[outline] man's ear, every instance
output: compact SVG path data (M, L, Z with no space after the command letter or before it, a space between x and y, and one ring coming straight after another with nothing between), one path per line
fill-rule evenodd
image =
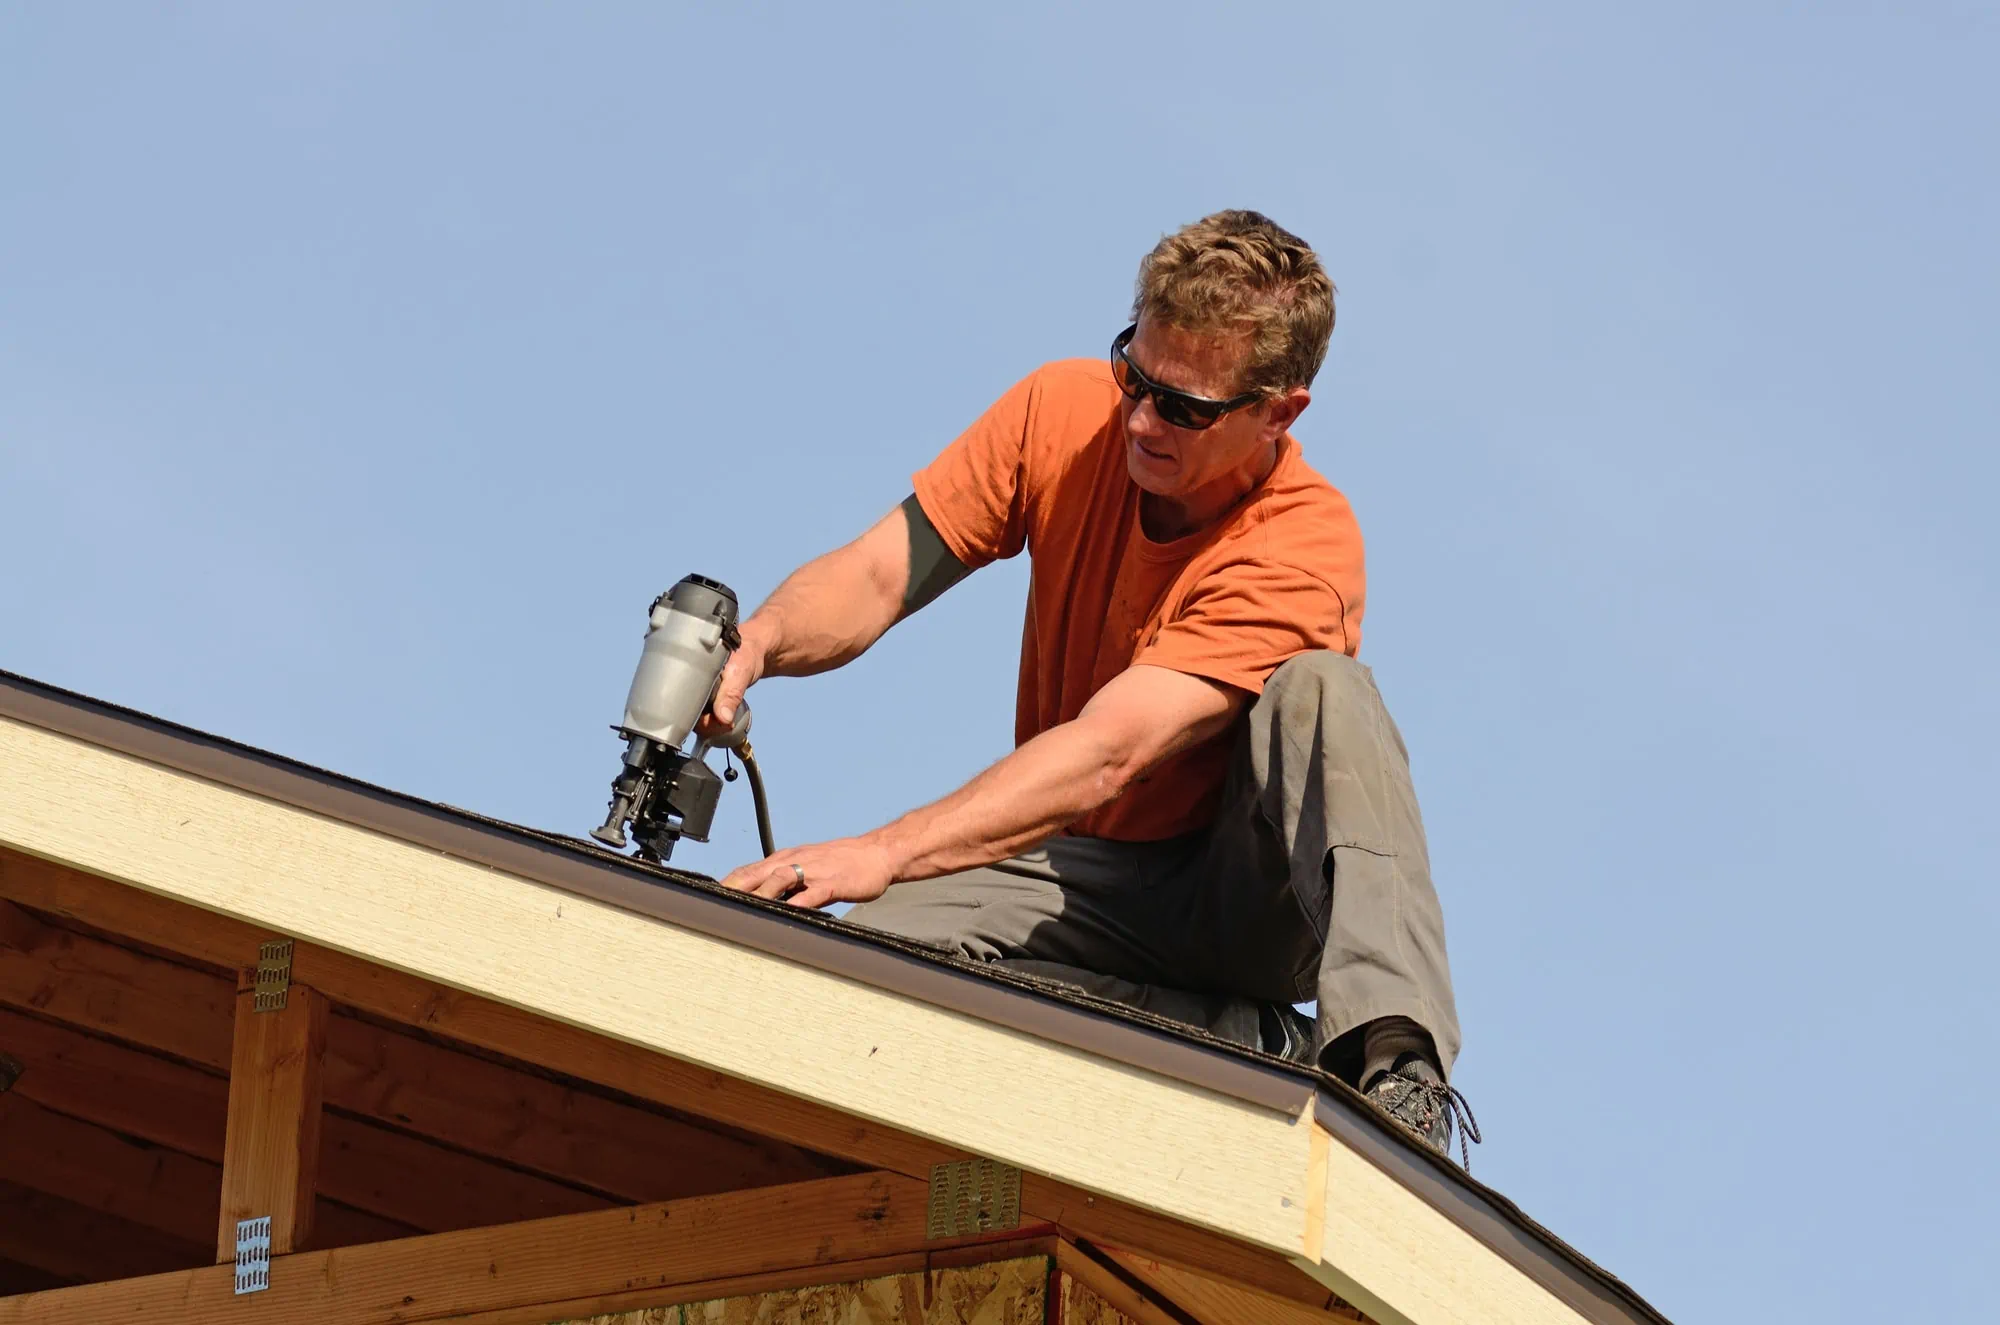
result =
M1295 386L1266 405L1265 422L1269 438L1273 440L1289 429L1310 403L1311 395L1308 389L1302 386Z

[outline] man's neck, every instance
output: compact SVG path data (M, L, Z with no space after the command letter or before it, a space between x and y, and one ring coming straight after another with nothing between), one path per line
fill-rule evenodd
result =
M1142 531L1152 542L1166 543L1198 534L1218 524L1270 475L1278 461L1281 443L1275 441L1257 463L1225 475L1193 493L1179 498L1170 498L1142 491L1140 495L1140 516Z

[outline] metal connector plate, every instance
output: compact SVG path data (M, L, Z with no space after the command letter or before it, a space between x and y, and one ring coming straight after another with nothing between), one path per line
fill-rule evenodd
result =
M964 1237L1019 1228L1020 1216L1021 1171L1015 1167L987 1159L973 1159L934 1165L931 1170L926 1233L927 1240Z
M255 976L253 1011L261 1013L284 1009L287 1005L293 958L293 940L285 939L260 944Z
M238 1221L236 1226L234 1292L239 1295L263 1291L269 1288L269 1257L271 1241L271 1217Z

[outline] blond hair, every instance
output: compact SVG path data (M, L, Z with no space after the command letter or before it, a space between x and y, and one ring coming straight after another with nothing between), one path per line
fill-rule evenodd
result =
M1198 334L1247 335L1251 347L1238 390L1275 396L1295 386L1309 386L1322 365L1334 323L1334 287L1311 247L1258 212L1230 209L1208 216L1162 238L1140 264L1132 312L1134 322L1149 318Z

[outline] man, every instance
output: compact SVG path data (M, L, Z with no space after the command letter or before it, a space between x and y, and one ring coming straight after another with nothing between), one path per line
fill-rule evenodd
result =
M1258 213L1228 210L1164 238L1141 263L1131 326L1102 361L1052 362L1017 385L914 480L915 494L854 542L800 568L746 622L712 708L725 724L757 679L813 674L852 662L893 625L984 564L1029 549L1033 561L1017 703L1017 749L956 792L863 836L789 849L730 873L728 886L809 907L858 902L848 919L978 959L1050 976L1251 1045L1307 1057L1357 1086L1440 1151L1450 1141L1452 1094L1443 1082L1460 1044L1440 916L1403 744L1356 652L1364 597L1362 539L1344 497L1306 464L1287 430L1305 409L1334 324L1333 287L1311 248ZM1290 1005L1318 998L1317 1028L1305 1026Z

